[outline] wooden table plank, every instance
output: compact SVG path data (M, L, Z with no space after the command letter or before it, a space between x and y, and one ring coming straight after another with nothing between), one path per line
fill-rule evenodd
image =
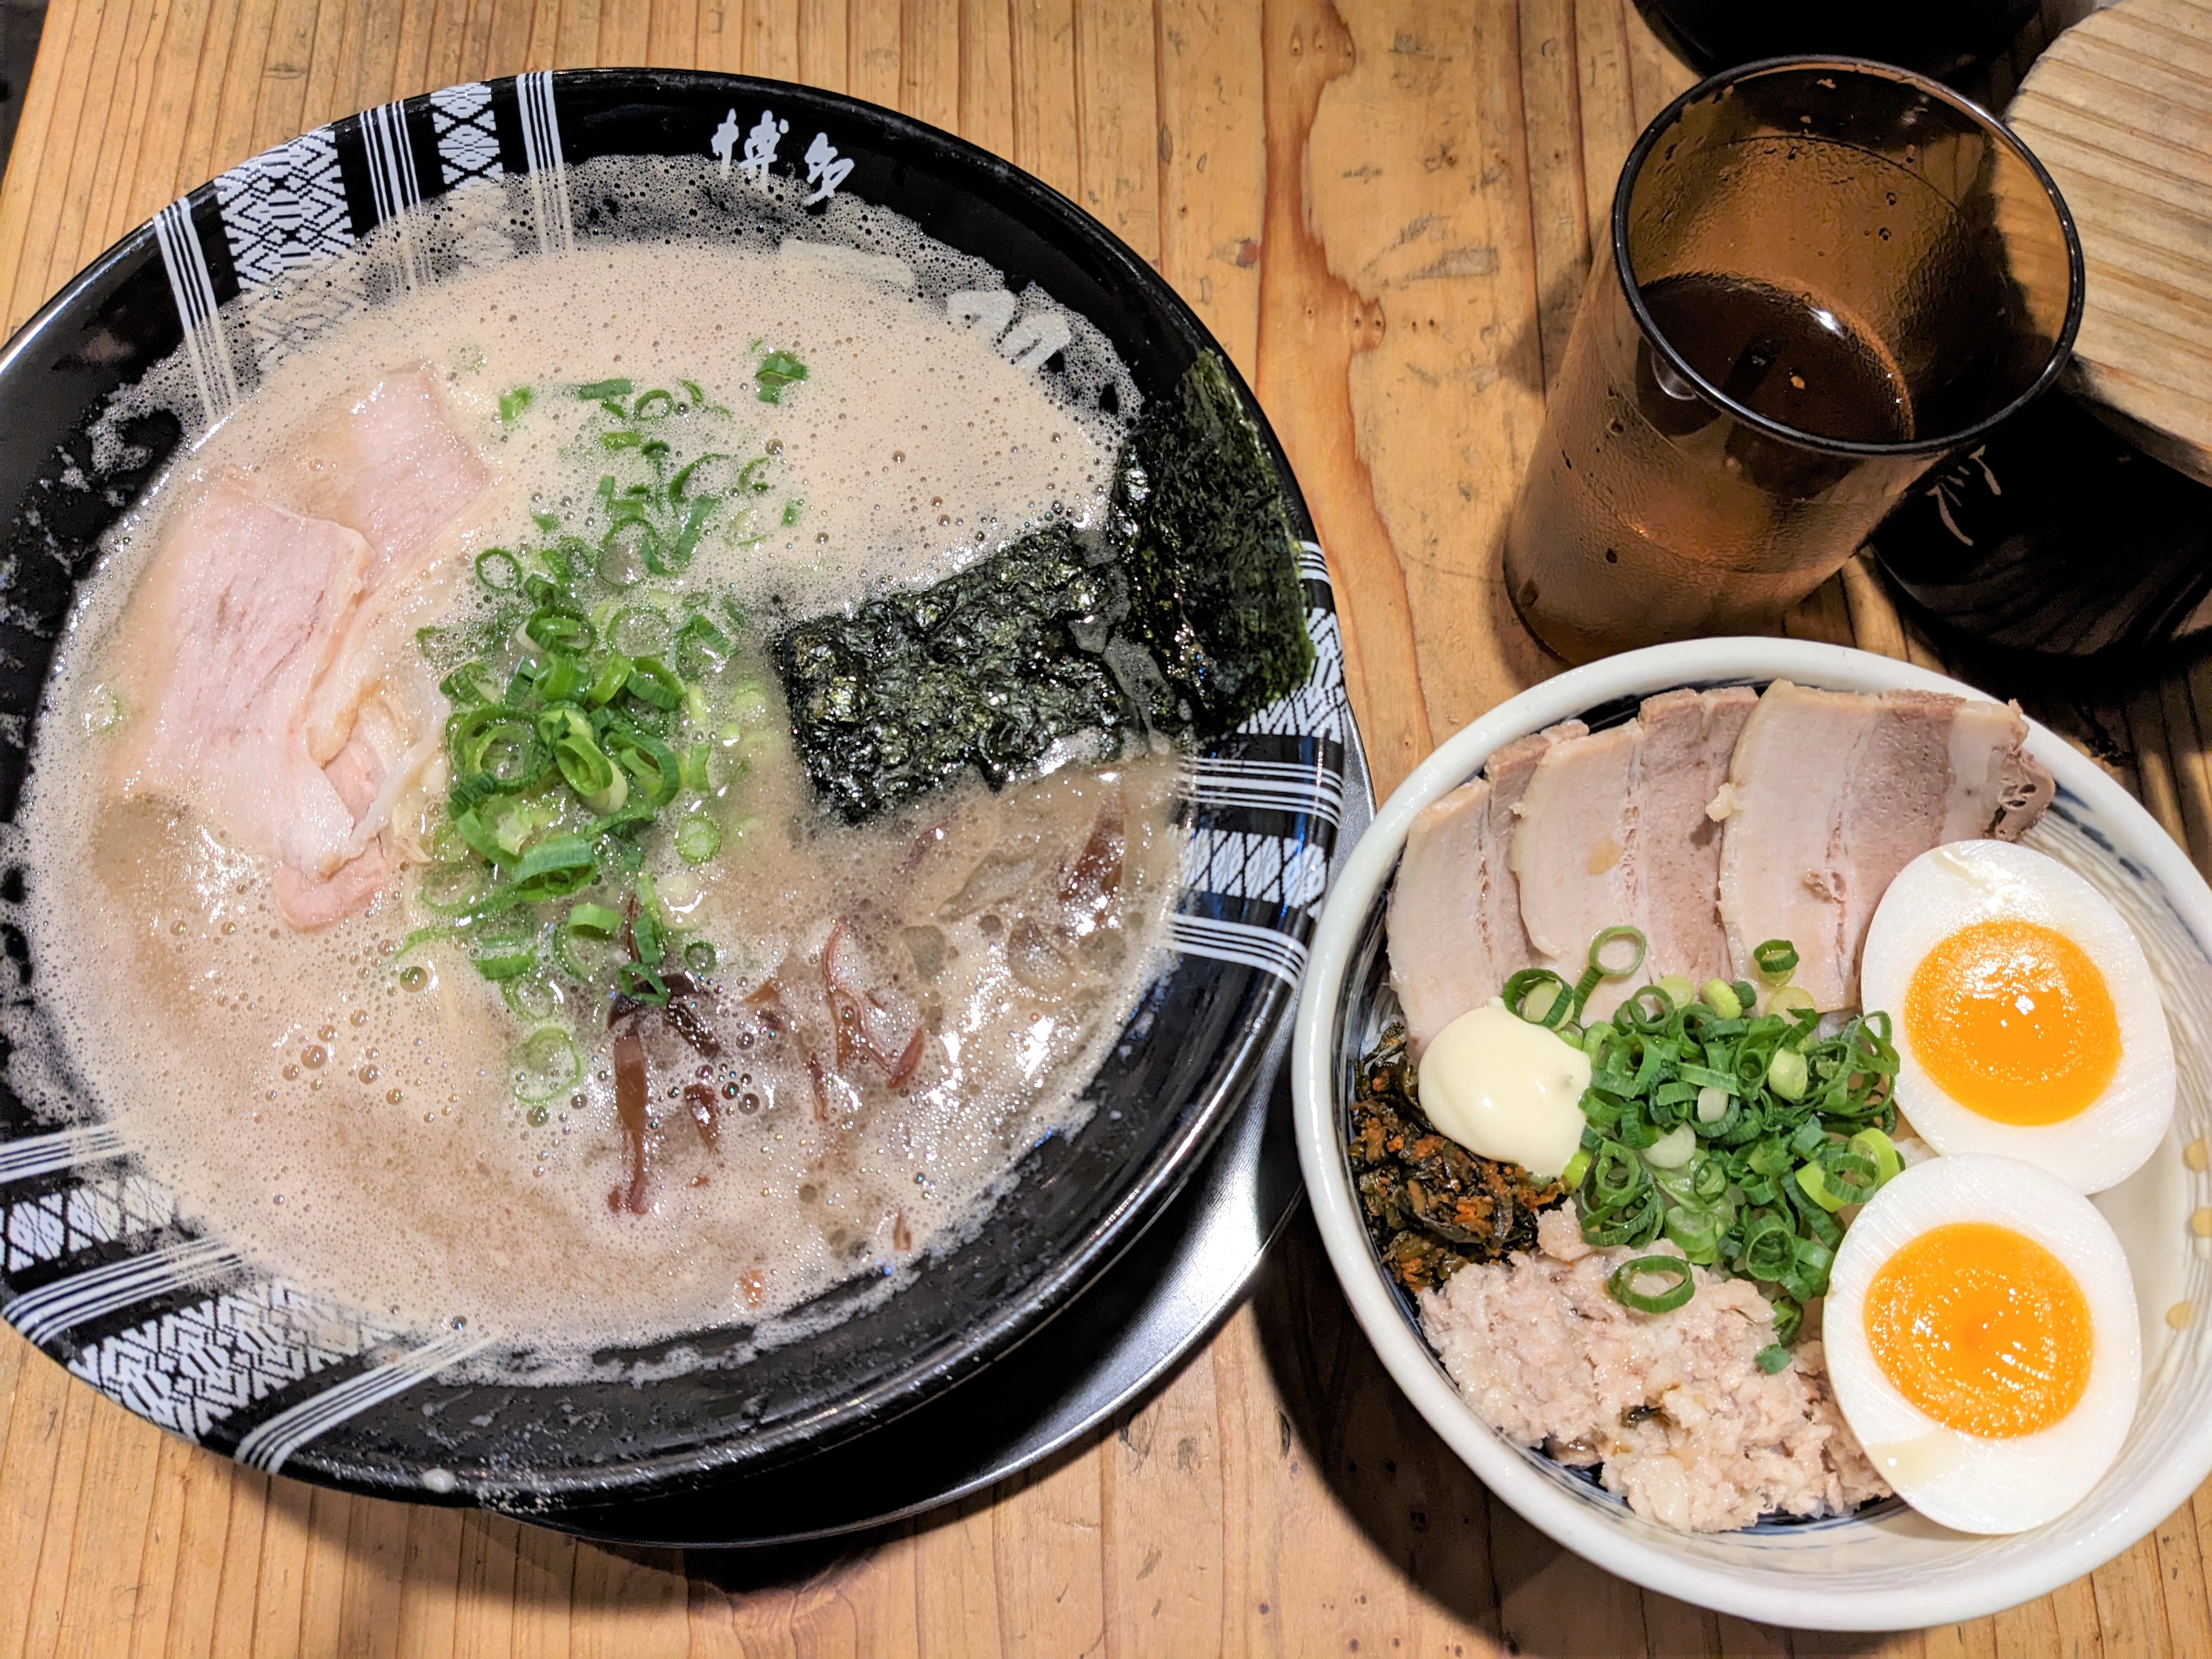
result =
M1305 488L1339 580L1357 709L1385 790L1453 727L1550 669L1512 622L1496 575L1497 546L1621 160L1638 130L1687 79L1621 0L56 0L0 200L0 303L18 324L88 259L179 191L258 149L364 104L468 77L594 62L645 61L795 77L889 102L1007 155L1103 216L1187 295L1261 393ZM1609 1577L1548 1542L1487 1493L1420 1422L1374 1360L1303 1219L1272 1258L1251 1299L1181 1371L1098 1437L991 1493L853 1542L734 1556L605 1550L498 1518L360 1500L244 1471L129 1419L10 1335L0 1351L0 1652L175 1656L334 1652L452 1656L1030 1652L1877 1654L1944 1658L2205 1650L2212 1486L2109 1567L2028 1607L1962 1626L1884 1638L1833 1638L1723 1620ZM2157 682L2118 710L2038 696L2033 708L2133 786L2200 862L2212 854L2212 665ZM1787 631L1941 665L1861 563L1793 613Z

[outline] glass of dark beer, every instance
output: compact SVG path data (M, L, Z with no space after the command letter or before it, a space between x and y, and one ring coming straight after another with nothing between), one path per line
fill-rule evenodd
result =
M2069 214L2046 171L1995 117L1933 81L1891 66L1844 58L1790 58L1751 64L1702 82L1657 118L1630 153L1613 199L1611 257L1595 261L1506 539L1504 577L1519 614L1542 641L1570 661L1694 635L1762 631L1839 568L1909 486L1934 464L1974 442L2051 384L2065 363L2081 315L2083 260Z

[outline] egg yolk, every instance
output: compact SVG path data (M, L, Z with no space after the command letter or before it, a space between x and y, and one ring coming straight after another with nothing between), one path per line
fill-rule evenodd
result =
M2046 1125L2072 1117L2093 1103L2112 1083L2121 1049L2117 1013L2104 975L2077 944L2052 928L2021 920L2001 919L1974 923L1945 937L1919 963L1906 989L1901 1018L1914 1054L1935 1085L1966 1109L1996 1121L2019 1126Z
M1971 1221L1939 1226L1906 1243L1874 1275L1864 1302L1864 1328L1870 1349L1882 1372L1910 1403L1947 1428L1986 1438L2010 1438L2038 1432L2061 1420L2082 1398L2091 1370L2092 1328L2087 1300L2070 1272L2048 1249L2009 1227Z

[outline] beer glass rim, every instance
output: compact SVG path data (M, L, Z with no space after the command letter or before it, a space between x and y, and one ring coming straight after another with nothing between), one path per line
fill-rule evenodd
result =
M1877 60L1829 53L1769 58L1727 69L1707 77L1676 98L1645 128L1627 155L1617 184L1611 216L1613 257L1617 276L1640 332L1702 398L1754 429L1788 443L1820 452L1866 458L1928 455L1954 451L1987 434L2049 389L2069 359L2083 313L2086 277L2083 252L2074 219L2054 179L2036 155L2002 121L1978 103L1928 76ZM1769 417L1729 396L1695 368L1657 325L1643 297L1628 250L1629 212L1634 185L1650 152L1690 106L1737 84L1783 70L1828 70L1908 83L1961 113L2031 169L2057 218L2068 253L2069 295L2064 320L2039 374L2002 408L1960 430L1899 442L1865 442L1826 437Z

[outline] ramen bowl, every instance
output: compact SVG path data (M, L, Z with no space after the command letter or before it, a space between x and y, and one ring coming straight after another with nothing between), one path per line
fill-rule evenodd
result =
M816 1329L801 1342L743 1324L594 1354L587 1381L538 1383L472 1370L467 1332L400 1333L203 1233L73 1082L68 1044L40 1006L40 968L19 925L9 928L19 1035L0 1079L0 1316L88 1384L161 1426L250 1464L362 1492L545 1514L666 1493L800 1456L876 1426L972 1377L1066 1305L1164 1208L1251 1090L1291 1001L1341 803L1350 729L1325 568L1310 539L1300 557L1317 665L1309 683L1190 757L1181 787L1182 875L1162 968L1085 1090L1088 1117L1029 1148L981 1231L925 1258L893 1294L878 1277L855 1278L799 1311ZM885 209L1006 276L1006 314L974 320L1020 370L1068 375L1070 312L1105 337L1142 396L1164 393L1212 340L1196 318L1133 252L1051 189L972 146L880 108L790 85L693 73L599 70L454 86L344 119L257 155L162 211L75 279L0 354L0 501L11 527L0 670L0 817L12 828L27 771L40 763L41 696L77 584L100 565L101 538L169 462L232 410L280 359L314 351L318 331L415 287L602 239L650 242L711 237L768 193L801 214ZM607 157L696 156L703 165L661 198L596 197L582 164ZM92 433L118 395L173 359L191 406ZM425 222L460 191L494 192L493 230L476 241L374 232ZM1282 453L1240 382L1298 537L1312 530ZM17 866L0 884L0 905L36 902ZM276 288L317 296L272 321Z
M1844 1630L1903 1628L1970 1620L2040 1595L2100 1566L2148 1533L2212 1474L2211 1253L2191 1237L2190 1213L2212 1200L2212 1177L2187 1167L2181 1149L2212 1130L2212 892L2184 854L2139 805L2086 757L2033 721L2027 746L2058 786L2049 811L2027 840L2079 871L2120 909L2141 941L2160 985L2180 1074L2173 1129L2144 1169L2094 1200L2122 1238L2135 1284L2144 1354L2140 1404L2120 1456L2081 1504L2046 1526L2006 1536L1971 1536L1933 1525L1893 1498L1844 1516L1801 1522L1768 1519L1744 1531L1695 1535L1638 1517L1593 1478L1503 1438L1469 1407L1422 1336L1414 1302L1386 1276L1363 1221L1344 1142L1357 1067L1396 1006L1387 984L1384 913L1410 822L1419 810L1470 778L1504 744L1571 717L1599 727L1626 720L1644 696L1671 688L1790 682L1841 690L1922 690L1980 699L1972 688L1911 665L1841 647L1743 637L1660 645L1571 671L1510 699L1447 740L1395 792L1345 860L1316 933L1293 1042L1292 1081L1300 1159L1329 1257L1358 1319L1390 1374L1434 1429L1484 1483L1551 1538L1630 1581L1703 1606L1772 1624Z

